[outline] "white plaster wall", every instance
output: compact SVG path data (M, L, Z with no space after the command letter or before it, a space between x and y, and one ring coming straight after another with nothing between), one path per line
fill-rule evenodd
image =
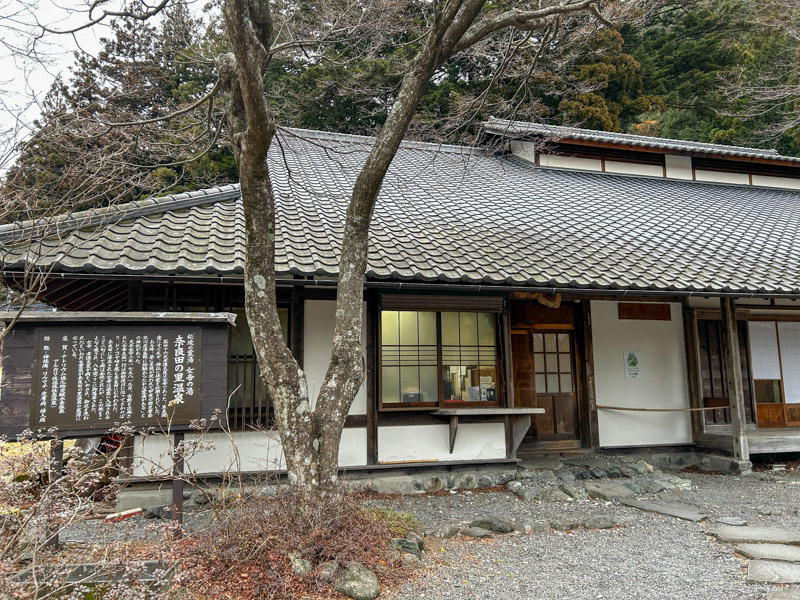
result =
M691 180L692 178L692 164L691 157L666 154L665 158L666 176L669 178Z
M689 398L680 303L671 303L671 321L619 320L617 302L605 301L591 301L591 319L593 339L596 399L598 405L638 408L689 408ZM598 409L599 442L602 447L683 444L692 442L689 412L640 412L604 410ZM641 378L625 379L624 352L640 351Z
M310 395L314 403L328 367L333 338L336 302L323 300L306 300L304 308L305 312L304 335L304 370L307 377ZM366 385L363 383L348 414L361 415L366 413ZM362 334L362 346L366 349L366 335L364 330ZM364 304L364 323L366 323L366 304Z
M746 173L736 173L713 171L695 170L695 177L696 181L714 182L736 184L745 185L749 185L749 175Z
M200 439L195 435L186 434L190 457L186 459L185 472L212 473L231 471L254 472L286 468L277 431L264 432L233 432L230 437L220 432L208 433ZM143 438L137 438L134 445L133 476L168 476L171 472L170 447L165 436L153 435ZM340 449L339 463L341 467L367 465L366 449L367 435L366 428L350 428L343 431ZM192 443L198 444L193 449Z
M606 160L605 165L606 172L626 174L648 176L663 177L663 167L658 165L652 165L615 161Z
M752 184L756 186L774 187L792 189L800 189L800 179L783 177L779 177L759 175L752 175Z
M524 160L534 163L536 158L535 145L531 142L523 142L525 141L512 140L510 144L510 148L512 155L516 156Z
M552 155L539 154L539 165L547 167L553 167L595 171L602 171L602 164L600 160Z
M389 426L378 428L378 461L401 461L438 460L442 461L463 460L484 460L505 458L505 429L503 423L472 423L459 425L453 455L449 451L449 425Z

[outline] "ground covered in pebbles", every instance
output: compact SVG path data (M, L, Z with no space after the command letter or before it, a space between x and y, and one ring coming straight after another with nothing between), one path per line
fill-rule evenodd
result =
M709 516L705 522L697 523L632 509L614 501L575 499L565 502L527 501L512 493L461 491L451 494L407 497L385 502L405 511L415 513L426 529L451 524L464 526L479 517L498 516L519 524L536 520L547 523L556 520L583 522L590 517L603 514L620 525L614 528L599 530L577 528L567 533L549 529L527 533L516 532L478 540L459 536L449 539L427 538L425 557L427 568L417 579L387 595L393 599L430 598L479 598L585 600L656 600L663 599L712 600L725 599L762 600L778 587L745 582L747 560L734 554L734 548L707 535L720 518L739 517L752 525L799 527L800 477L795 471L738 476L679 473L680 478L691 480L691 489L674 489L643 497L656 502L690 504ZM543 485L534 478L525 484L534 487Z

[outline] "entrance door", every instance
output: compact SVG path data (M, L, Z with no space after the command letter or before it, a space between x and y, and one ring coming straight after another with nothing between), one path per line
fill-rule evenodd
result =
M578 439L578 410L575 380L573 332L569 330L549 330L511 334L514 369L515 402L519 406L545 408L545 414L534 415L529 435L542 440Z
M757 404L758 427L775 427L800 426L800 321L751 320L749 324L755 393Z

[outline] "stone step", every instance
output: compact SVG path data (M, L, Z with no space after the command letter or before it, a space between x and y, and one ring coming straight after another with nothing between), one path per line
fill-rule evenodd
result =
M800 588L787 588L771 592L764 600L800 600Z
M621 499L620 503L624 505L644 511L673 517L684 520L695 522L701 522L707 518L707 515L700 513L694 506L679 504L668 504L647 502L636 500Z
M737 552L750 559L800 563L800 547L791 545L781 544L763 543L765 544L741 544L736 547Z
M800 583L800 564L783 562L762 560L753 560L749 562L747 578L748 583L790 584Z
M800 530L787 528L748 526L721 526L709 532L712 536L717 537L720 541L728 543L783 544L800 545Z

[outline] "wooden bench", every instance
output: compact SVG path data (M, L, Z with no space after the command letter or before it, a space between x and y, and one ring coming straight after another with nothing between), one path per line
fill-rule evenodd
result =
M435 410L430 414L449 417L449 443L450 455L453 452L458 429L458 421L460 416L477 416L481 417L504 416L512 431L512 454L518 448L531 424L531 414L545 414L545 409L541 408L513 407L508 408L489 407L485 408L447 408Z

